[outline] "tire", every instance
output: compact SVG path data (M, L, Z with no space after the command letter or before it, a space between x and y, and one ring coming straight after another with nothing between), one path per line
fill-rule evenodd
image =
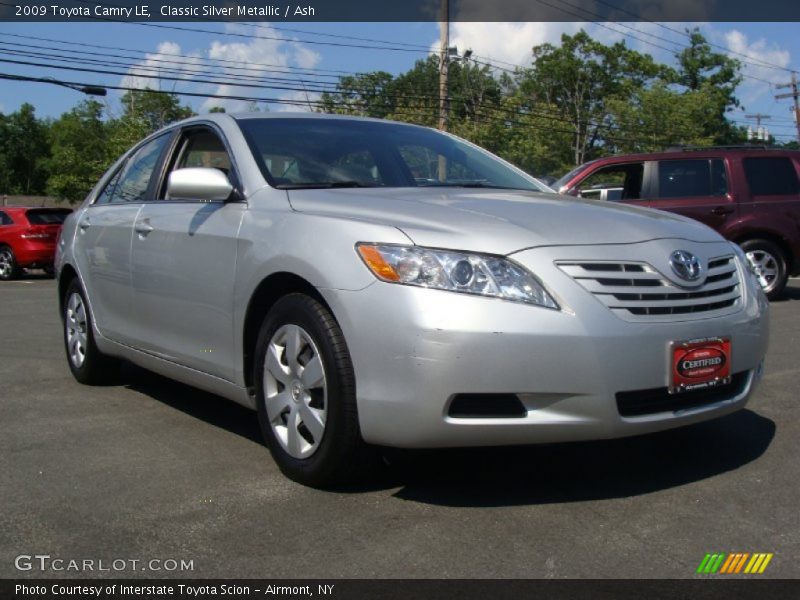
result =
M55 267L53 266L47 266L42 269L45 273L45 274L51 277L55 277Z
M9 246L0 247L0 280L9 281L17 278L20 274L20 269L17 263L13 250Z
M119 369L119 361L100 352L96 345L94 337L92 316L84 292L77 279L73 279L68 286L63 299L62 317L65 349L68 365L73 375L78 382L88 385L101 385L111 382L117 377Z
M756 273L757 278L766 296L771 300L780 296L787 283L788 277L787 259L783 251L777 245L770 241L761 239L752 239L740 244Z
M299 483L318 488L356 481L365 475L376 462L374 449L364 443L359 429L353 367L342 331L330 312L318 301L304 294L292 293L277 301L262 323L256 346L254 377L259 422L265 442L281 471L289 478Z

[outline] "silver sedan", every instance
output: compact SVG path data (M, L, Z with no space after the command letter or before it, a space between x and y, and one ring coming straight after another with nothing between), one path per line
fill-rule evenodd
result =
M768 305L740 249L700 223L667 213L559 196L512 165L463 140L422 127L384 121L304 114L221 115L201 116L172 125L142 141L113 165L63 227L56 259L67 359L75 379L90 385L110 378L120 358L255 409L268 447L284 474L305 484L321 486L353 478L374 462L376 445L424 448L535 443L608 438L652 432L717 417L743 408L761 376L768 338Z

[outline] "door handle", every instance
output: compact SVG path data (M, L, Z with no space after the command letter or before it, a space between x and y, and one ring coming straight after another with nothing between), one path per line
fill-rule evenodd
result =
M87 216L82 219L79 222L78 226L81 231L85 231L91 226L91 222L89 217Z
M722 216L730 214L734 212L734 208L719 206L712 209L711 213L718 216Z
M154 227L150 225L149 221L147 219L137 222L134 228L137 233L142 237L146 236L154 230Z

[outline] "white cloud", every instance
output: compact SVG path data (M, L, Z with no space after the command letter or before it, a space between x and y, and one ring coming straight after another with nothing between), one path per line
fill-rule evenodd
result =
M179 77L183 79L209 79L223 81L240 80L248 86L238 86L234 84L183 84L179 82L163 81L159 89L174 89L177 83L181 90L227 96L262 97L296 100L304 103L318 99L319 95L312 92L270 89L266 87L251 87L259 84L286 87L302 87L298 81L304 76L298 72L293 74L287 67L313 68L321 61L321 56L306 46L282 35L267 25L255 28L239 24L228 24L225 31L229 33L244 33L250 37L231 42L212 40L207 48L190 52L182 51L180 46L173 42L162 42L155 53L147 55L146 59L130 70L121 85L128 87L158 87L159 80L137 77L143 73ZM221 107L230 113L251 110L254 103L244 100L207 98L198 107L199 112L206 112L214 107ZM308 110L307 103L297 106L278 104L279 110ZM195 72L180 74L168 73L166 67L185 69ZM155 60L180 61L180 65L166 65ZM277 77L287 80L276 82L262 81L267 77ZM176 54L190 57L176 59ZM207 59L215 61L212 67Z
M120 85L124 87L160 89L174 89L176 82L172 80L154 79L150 76L161 77L177 77L183 79L201 76L204 70L199 60L201 57L199 53L183 53L179 44L169 41L164 41L159 44L155 53L148 53L145 58L128 71L128 75L123 77ZM142 75L149 75L143 78ZM186 71L182 73L178 71Z
M460 55L466 50L471 49L477 57L487 62L498 62L499 66L510 67L506 63L525 66L530 65L533 47L546 42L558 44L562 33L574 33L580 29L581 23L525 22L519 23L492 22L456 22L451 25L450 45L458 48ZM430 47L435 51L439 51L439 43L437 39Z
M773 90L767 83L776 84L784 83L790 79L789 71L781 69L789 67L791 60L790 51L780 48L775 42L771 43L762 38L750 42L745 34L735 29L724 33L725 46L731 51L731 57L742 61L742 73L747 76L743 81L738 91L742 103L746 106L772 94Z

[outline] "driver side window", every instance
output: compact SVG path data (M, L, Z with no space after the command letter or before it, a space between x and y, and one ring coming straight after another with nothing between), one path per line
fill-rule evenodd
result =
M169 199L167 192L168 175L173 171L186 168L213 168L222 171L231 181L233 180L232 163L230 156L222 140L213 130L204 127L191 129L183 133L182 138L177 145L175 154L168 173L164 180L162 191L158 197L162 199Z

